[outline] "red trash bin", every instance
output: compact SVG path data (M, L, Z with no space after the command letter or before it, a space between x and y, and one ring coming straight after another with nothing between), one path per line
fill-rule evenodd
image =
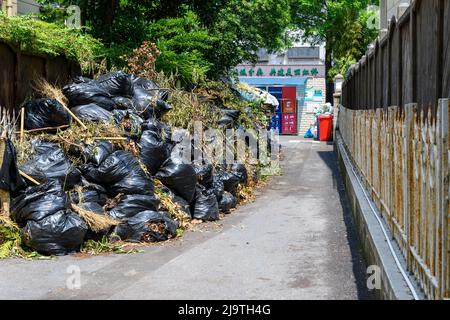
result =
M322 141L332 141L333 129L333 115L321 115L318 117L319 123L319 140Z

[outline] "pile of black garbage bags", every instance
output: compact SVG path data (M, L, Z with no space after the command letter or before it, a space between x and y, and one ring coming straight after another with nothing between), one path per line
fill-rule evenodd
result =
M164 191L181 207L187 218L208 221L219 220L219 212L228 213L237 205L236 193L239 185L248 183L248 172L243 164L215 166L199 162L185 162L181 155L182 146L173 140L171 127L158 120L172 108L167 102L168 93L157 86L154 82L120 72L106 74L95 80L79 77L62 89L68 100L71 111L84 122L107 122L119 124L125 117L132 122L128 138L138 145L140 153L138 158L129 152L117 149L110 141L99 141L89 144L83 143L82 147L66 153L58 144L40 139L33 140L30 159L18 169L40 182L40 186L18 178L12 193L12 217L22 229L22 240L25 245L43 254L50 255L62 255L77 251L85 241L90 239L99 240L105 236L119 237L122 241L139 242L151 242L164 241L176 236L179 225L166 211L154 193L154 177L163 183ZM60 103L51 99L40 99L29 102L25 107L25 129L47 128L70 125L73 119ZM99 215L107 215L120 221L119 225L99 232L91 230L82 218L72 210L72 204ZM220 123L223 128L233 126L239 116L238 111L223 110L224 116Z

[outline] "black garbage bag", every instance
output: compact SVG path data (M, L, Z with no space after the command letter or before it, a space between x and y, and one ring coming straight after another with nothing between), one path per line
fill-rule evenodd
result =
M164 141L168 143L172 143L172 129L170 125L165 124L154 118L149 118L142 123L141 128L143 132L146 131L150 131L160 136Z
M236 208L237 204L237 198L233 195L227 192L225 192L220 202L219 203L219 210L224 213L227 214L229 214L231 210L232 209Z
M153 105L156 103L156 97L157 91L152 92L138 87L138 88L135 87L133 91L134 91L133 100L134 109L137 113L142 115L144 118L148 118L152 112Z
M164 185L168 187L184 199L189 203L193 201L195 193L195 187L197 182L197 178L195 170L191 164L178 163L170 158L164 163L160 169L156 174L156 178L158 178Z
M141 195L138 194L134 195L127 195L122 198L116 207L110 210L109 215L114 218L120 220L126 220L134 216L140 212L149 210L153 211L157 211L159 206L159 200L153 195Z
M117 110L118 109L127 110L133 110L134 108L133 102L130 98L118 96L114 97L113 96L113 100L116 105Z
M174 108L166 102L162 100L158 100L154 109L154 115L156 118L160 118Z
M70 202L77 204L92 203L96 203L102 206L105 205L108 199L106 189L99 185L95 184L88 184L79 187L81 189L71 191L67 193L69 198Z
M106 214L105 213L105 209L104 211L103 206L96 202L82 202L84 203L80 203L79 205L82 209L95 213L102 215Z
M156 119L151 118L144 121L141 126L142 131L150 131L156 134L161 135L163 130L164 126L160 121Z
M132 242L155 242L164 241L176 237L177 233L178 223L170 218L164 213L153 211L143 211L127 220L127 222L116 227L114 233L120 237L120 239Z
M233 109L221 109L222 114L225 116L229 117L230 118L234 120L232 121L237 121L240 116L241 112L241 111Z
M203 187L199 186L196 191L195 196L195 200L191 206L192 218L205 221L214 221L219 220L219 211L217 199L215 195L211 190L207 190Z
M114 110L113 112L114 118L117 124L121 126L126 132L130 133L131 137L136 138L141 135L141 127L144 121L139 115L132 111L126 110Z
M21 170L35 179L40 182L46 182L50 180L59 180L62 184L64 188L70 188L76 185L81 180L81 172L73 165L70 162L66 157L62 149L56 144L39 140L33 140L33 148L34 152L33 156L30 160L20 167Z
M93 81L88 83L71 84L64 87L63 90L64 95L68 98L71 107L74 107L84 105L94 104L109 111L115 110L115 104L110 94L100 87Z
M236 126L237 122L238 119L241 113L239 110L227 109L221 109L221 112L223 115L220 119L218 123L219 127L223 129L230 129Z
M191 211L190 209L190 205L187 201L180 197L175 195L172 199L172 201L180 207L181 211L183 211L190 220L192 217Z
M106 158L114 152L114 148L113 144L107 141L99 141L92 144L84 144L82 153L85 161L93 164L97 166L101 164Z
M92 79L85 77L81 76L77 76L72 79L74 81L72 82L76 84L85 83L89 83L93 81Z
M159 86L154 82L150 80L140 77L133 75L132 74L131 78L133 85L133 89L139 88L140 89L146 90L148 91L154 89L159 89ZM158 91L153 91L156 92Z
M223 171L219 173L219 176L222 181L224 185L224 190L233 194L235 194L240 181L240 178L233 173L231 172L229 172Z
M131 153L122 150L118 150L109 155L98 168L88 165L82 167L83 176L90 182L94 182L103 186L107 189L109 187L122 180L134 171L142 170L139 165L139 163L135 157Z
M131 96L132 92L133 82L132 84L131 76L121 71L113 72L105 74L96 79L95 82L98 86L113 96Z
M224 129L229 129L233 128L235 124L235 120L232 118L228 116L222 116L218 122L218 124L219 128Z
M12 199L11 213L13 220L22 226L28 221L31 220L38 221L61 210L66 209L68 204L67 198L60 182L58 181L53 181L36 186L28 187L17 196Z
M153 194L154 186L152 178L146 175L143 170L139 166L130 172L127 176L120 181L114 184L108 188L109 194L114 195L121 193L126 194Z
M194 165L194 168L197 176L198 182L199 184L203 186L207 189L209 189L213 188L214 176L214 169L212 165L211 164L208 164L204 165Z
M174 108L166 102L162 100L157 100L156 102L152 101L144 107L143 106L138 104L136 109L136 106L135 108L136 112L145 119L159 119L171 110Z
M160 189L164 193L171 198L174 203L178 205L181 210L185 213L187 218L191 219L190 205L186 200L181 197L176 195L172 190L163 185ZM158 211L163 211L166 209L161 203Z
M165 101L168 99L168 91L160 88L156 83L150 80L139 77L132 75L131 80L132 78L133 86L133 90L141 89L150 94L157 97L157 99L159 99ZM136 91L133 92L136 93Z
M104 122L108 123L113 122L114 118L113 114L109 111L95 104L90 104L86 105L83 105L72 108L71 110L79 119L83 121L94 122Z
M216 175L213 178L213 186L212 190L216 197L218 202L220 202L223 196L224 192L224 184L220 176Z
M84 179L90 183L97 184L98 184L97 178L98 180L99 178L98 166L95 165L91 163L86 163L88 164L84 164L77 166L80 171L82 175L82 179Z
M0 168L0 189L8 191L13 192L13 193L22 188L26 185L25 181L21 177L18 170L17 163L16 151L14 145L10 139L6 139L0 142L0 143L4 143L5 150L4 151L2 164Z
M248 173L246 168L244 164L233 164L231 167L231 171L234 175L238 177L239 181L239 183L243 184L247 184L248 182Z
M51 99L37 99L29 102L25 105L24 126L27 130L51 127L56 127L65 125L69 125L71 122L71 116L63 106L57 100Z
M87 180L101 185L105 187L110 195L115 196L120 193L129 194L153 194L153 182L151 178L147 176L140 166L139 162L131 153L120 150L114 152L102 162L102 163L97 169L93 166L83 166L82 169L83 175Z
M142 135L139 143L140 149L140 153L142 161L146 166L149 171L152 175L155 175L162 165L168 158L170 156L171 146L162 140L160 136L152 131L144 131Z
M21 232L22 242L28 247L42 254L49 255L64 255L73 252L78 251L83 242L88 228L85 222L76 214L70 210L61 210L38 221L33 220L29 220Z
M153 109L157 104L157 100L166 101L168 97L168 93L164 90L160 90L159 86L152 81L138 77L132 76L133 88L133 103L136 109L140 113L145 113L147 118L154 114ZM164 111L168 106L163 105L160 111Z
M171 197L172 198L174 198L176 196L174 192L167 187L163 185L159 187L160 191L165 194Z

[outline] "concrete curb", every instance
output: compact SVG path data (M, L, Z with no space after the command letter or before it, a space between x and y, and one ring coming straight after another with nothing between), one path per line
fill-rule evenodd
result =
M394 255L390 249L388 241L379 222L372 209L377 207L370 204L359 182L359 178L355 174L355 170L346 150L340 133L337 130L335 148L338 155L339 166L347 193L351 209L364 257L368 266L379 266L381 273L381 290L372 290L371 292L376 299L397 300L413 300L414 296L395 259ZM403 269L406 270L406 262L397 245L394 241L391 241L395 254ZM411 276L408 272L407 276L420 300L424 298L423 294ZM385 224L389 239L394 239ZM375 213L380 217L379 211Z

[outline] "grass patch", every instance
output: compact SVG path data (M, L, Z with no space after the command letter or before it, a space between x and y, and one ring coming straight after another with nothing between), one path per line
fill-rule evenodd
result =
M81 253L88 254L94 256L110 253L119 254L128 254L141 253L144 251L135 248L136 244L126 243L119 241L113 241L109 240L107 236L103 236L103 238L99 241L89 240L85 242L82 246L80 250Z

